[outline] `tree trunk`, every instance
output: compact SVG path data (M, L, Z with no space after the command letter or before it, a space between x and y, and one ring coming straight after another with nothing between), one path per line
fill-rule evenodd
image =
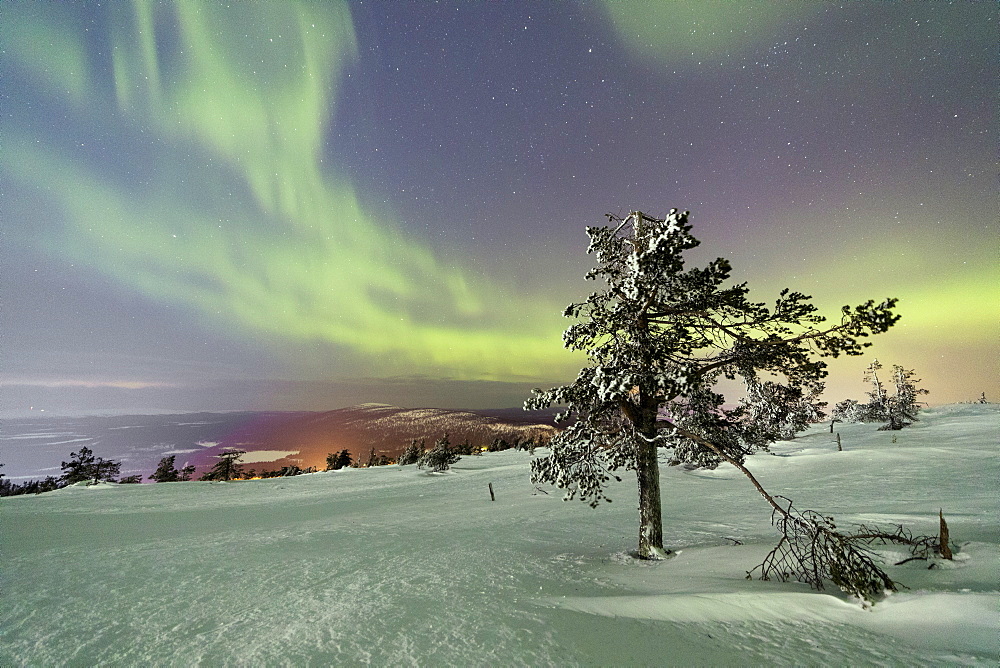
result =
M640 521L638 556L643 559L653 559L662 558L666 553L663 547L661 506L658 465L655 445L641 441L638 445L637 462L637 469Z
M657 403L644 401L639 412L640 424L635 424L637 435L636 470L637 474L640 520L638 555L640 559L658 559L666 557L670 553L663 548L660 484L656 444L652 442L656 435L656 423Z

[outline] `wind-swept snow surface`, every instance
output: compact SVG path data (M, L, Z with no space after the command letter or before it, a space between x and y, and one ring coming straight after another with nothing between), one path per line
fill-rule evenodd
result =
M936 534L938 509L942 507L958 550L954 562L913 561L887 570L909 588L867 609L833 589L818 593L796 583L746 581L744 576L776 542L766 505L735 470L692 471L662 467L666 542L680 554L664 562L633 561L638 518L634 477L611 489L614 503L596 508L562 500L558 489L537 490L528 480L530 454L511 451L464 458L445 475L394 466L244 482L74 487L43 495L0 498L0 665L330 665L334 664L495 665L653 664L660 665L996 665L1000 658L1000 413L996 405L954 405L926 411L914 426L899 432L877 432L875 424L838 426L845 451L838 452L826 425L747 461L766 486L795 500L797 506L834 514L843 527L853 522L904 523L916 533ZM878 549L890 564L910 555L892 546Z

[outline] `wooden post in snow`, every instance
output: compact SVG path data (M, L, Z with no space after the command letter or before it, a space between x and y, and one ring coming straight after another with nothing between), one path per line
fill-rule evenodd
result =
M947 525L943 516L943 509L939 509L939 518L940 522L939 537L939 551L941 556L945 559L952 560L953 556L949 543L950 541L949 530Z
M489 489L491 498L492 499L490 500L495 502L495 496L492 484L492 482L489 483Z

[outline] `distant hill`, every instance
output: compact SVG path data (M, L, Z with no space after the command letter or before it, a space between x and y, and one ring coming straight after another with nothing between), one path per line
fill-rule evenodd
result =
M454 410L431 408L412 409L383 404L369 403L330 411L313 413L262 413L241 424L232 432L219 439L218 443L197 453L192 461L200 472L215 462L218 454L230 448L246 449L245 466L269 471L288 465L324 468L327 453L348 449L355 461L366 459L371 448L394 459L414 439L425 441L428 448L446 432L453 445L467 441L484 447L499 437L509 442L532 440L536 442L550 439L557 431L553 421L554 411L527 412L517 409L481 410Z

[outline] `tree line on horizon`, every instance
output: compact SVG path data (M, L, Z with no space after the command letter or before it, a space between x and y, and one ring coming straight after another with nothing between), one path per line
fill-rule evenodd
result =
M475 445L467 438L459 445L452 445L446 432L431 448L426 448L426 441L413 439L397 459L371 448L365 461L354 460L349 449L327 454L325 472L348 468L367 468L396 464L400 465L417 464L419 468L428 468L433 471L445 471L463 455L480 455L484 452L497 452L510 449L533 451L537 447L542 447L547 443L543 439L536 443L534 439L508 441L498 437L487 445ZM0 473L0 497L44 493L82 482L93 484L112 482L119 484L137 484L142 482L144 476L136 474L119 478L122 463L96 456L90 448L84 446L77 452L71 452L69 461L61 462L62 475L15 483ZM219 455L216 463L199 477L197 481L226 481L260 479L293 476L317 471L316 467L283 466L277 469L260 471L246 467L240 460L247 451L232 449ZM194 481L195 466L188 464L177 469L175 454L162 457L155 470L147 479L156 483Z
M896 393L891 396L877 373L883 368L876 358L864 371L864 380L872 385L867 404L850 398L837 403L830 415L832 431L833 423L886 422L879 430L898 430L917 420L916 416L922 403L916 400L918 396L928 394L928 390L918 387L915 372L894 364L891 378ZM430 449L424 439L413 439L396 459L371 447L364 462L354 459L349 448L327 454L324 471L392 465L417 465L435 472L446 470L462 456L513 449L530 451L550 445L547 439L506 440L497 436L486 446L475 446L468 438L454 446L446 432ZM792 438L809 425L824 421L826 402L819 401L818 392L783 392L772 382L762 382L748 389L748 396L744 401L748 407L749 421L761 435L760 440L782 440ZM62 475L16 483L0 472L0 497L50 492L79 482L130 484L141 483L143 478L139 473L116 479L122 463L97 456L85 445L79 452L70 452L70 461L61 463ZM251 480L293 476L318 471L317 467L284 466L273 470L246 469L239 459L246 451L234 449L220 455L217 463L200 477L199 481ZM156 482L182 482L194 480L195 466L188 464L177 469L175 455L162 457L156 469L147 479ZM690 457L686 464L713 469L717 462ZM989 404L983 392L978 399L962 403ZM679 457L669 459L671 465L683 463Z
M830 415L832 432L833 423L886 422L878 430L898 430L914 422L922 404L916 397L928 394L928 390L918 387L915 372L894 364L891 377L896 394L891 394L877 373L883 368L877 359L865 368L864 380L873 386L866 392L869 402L848 399L837 403ZM757 432L761 450L767 451L766 442L790 439L808 426L825 420L827 403L819 400L819 392L786 391L766 380L749 387L744 401L749 422ZM446 432L430 449L424 439L412 439L396 459L371 447L365 460L355 460L349 448L327 454L324 471L392 465L417 465L435 472L446 470L462 456L513 449L530 451L550 445L548 440L494 438L487 446L475 445L467 438L457 445L451 443ZM130 484L140 483L144 477L138 474L117 478L122 463L97 456L85 445L79 452L70 452L70 461L61 463L62 475L16 483L0 472L0 497L49 492L80 482ZM318 471L317 467L284 466L273 470L246 469L240 458L247 452L234 449L219 455L219 461L200 477L198 481L221 481L263 479L293 476ZM155 471L145 479L157 482L182 482L194 480L195 467L189 464L176 468L176 455L162 457ZM684 455L684 451L670 459L668 464L713 468L718 461ZM978 399L961 403L989 404L983 392Z

